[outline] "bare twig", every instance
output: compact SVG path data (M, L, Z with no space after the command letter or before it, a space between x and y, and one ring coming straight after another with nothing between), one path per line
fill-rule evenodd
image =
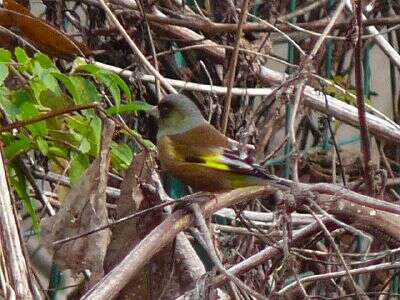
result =
M33 299L32 290L31 292L29 278L30 278L26 260L23 249L22 240L19 232L16 212L11 201L10 192L6 173L4 165L2 149L0 149L0 183L1 187L0 200L0 224L1 246L4 250L5 260L7 265L9 280L11 287L10 291L13 290L17 299Z
M355 269L350 270L349 272L351 275L355 275L386 270L396 269L400 267L400 262L388 262L366 267ZM303 283L335 278L342 277L347 275L347 271L339 271L337 272L333 272L329 273L310 276L300 279L300 282ZM278 295L284 295L297 286L297 282L293 282L282 289L278 293Z
M353 277L351 276L350 271L341 253L339 248L333 238L326 226L325 226L321 220L309 207L305 205L306 210L310 212L309 213L313 215L318 224L320 225L333 248L335 249L335 251L339 258L343 268L344 268L348 278L357 296L357 298L362 299L360 293L359 289Z
M358 37L354 52L355 66L355 76L356 88L357 104L359 121L360 125L361 141L361 150L363 154L364 172L364 177L367 187L369 195L373 196L374 190L374 184L372 176L371 163L370 141L369 139L368 126L366 120L365 104L364 97L363 86L363 82L362 75L363 77L362 60L362 41L361 37L362 33L362 6L361 1L355 0L358 31Z
M0 127L0 132L9 131L13 129L24 127L31 124L52 118L57 116L87 109L101 108L100 107L99 103L89 103L87 104L83 104L52 111L35 116L30 119L22 121L19 121Z
M146 58L131 38L118 20L104 1L105 0L99 0L99 2L112 22L118 29L122 35L126 40L131 48L138 57L143 64L144 68L150 73L155 76L156 79L160 81L160 82L164 87L166 89L171 93L178 93L151 64Z
M366 116L371 133L395 143L400 143L400 129L386 118L380 117L367 113ZM335 118L353 126L358 127L359 125L357 108L333 97L327 94L326 96L329 102L329 113ZM226 94L228 88L220 86L201 84L166 78L169 83L174 86L181 89L205 92L219 94ZM325 114L327 110L325 103L325 96L318 91L306 85L304 92L304 105ZM246 95L253 96L266 96L271 95L275 90L271 88L235 88L232 89L232 95L242 96ZM113 71L127 77L133 76L133 72L98 62L95 62L96 65L105 69ZM155 82L154 76L150 75L141 75L140 80L147 82ZM268 69L269 75L275 71ZM287 92L291 92L290 88Z
M297 117L297 112L299 108L301 100L303 96L305 85L308 79L307 76L300 81L301 82L297 85L295 98L292 113L290 117L289 130L289 135L290 141L293 147L297 149L295 133L295 121ZM345 0L342 0L336 9L329 23L325 28L321 36L316 43L311 52L309 56L307 56L303 63L308 64L315 56L319 50L326 37L332 28L337 19L345 6ZM293 178L295 182L299 182L298 175L298 155L296 155L294 163L293 174Z
M223 114L222 121L222 133L225 134L227 129L230 107L231 107L232 89L234 85L235 79L237 61L238 61L239 48L242 32L242 26L246 21L247 13L249 2L249 0L244 0L242 5L239 22L237 30L234 48L229 65L226 82L227 88L227 93L225 98Z

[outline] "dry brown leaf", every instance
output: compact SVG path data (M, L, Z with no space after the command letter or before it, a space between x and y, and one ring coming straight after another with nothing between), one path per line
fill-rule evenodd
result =
M127 172L121 186L121 196L118 202L117 213L117 218L120 218L140 210L145 209L160 203L160 199L157 199L152 195L143 191L139 184L140 182L151 183L152 169L144 153L139 153L135 158ZM106 272L110 270L123 259L136 244L155 227L162 221L162 210L156 210L138 218L132 219L126 222L119 224L112 229L113 237L108 250L104 265ZM171 271L173 252L172 254L172 245L159 253L142 271L137 277L128 284L119 294L118 298L129 299L157 299L161 293Z
M172 244L160 251L142 270L135 278L130 281L118 295L117 299L175 299L189 289L194 288L196 280L205 273L205 269L184 234L182 233L178 237L175 243L175 252ZM133 213L153 206L160 203L160 198L141 189L140 182L159 184L154 182L155 174L145 153L139 153L135 158L127 172L121 187L121 196L117 204L117 218L121 218ZM113 234L104 264L105 272L109 271L116 265L154 228L163 220L162 210L158 210L117 225L112 230ZM159 181L156 177L155 181Z
M54 56L69 57L76 55L81 55L81 53L86 55L90 54L90 50L85 46L73 40L59 30L55 28L43 21L27 13L30 13L21 5L18 6L9 0L7 2L7 6L10 9L0 9L0 25L6 27L15 27L19 29L23 37L28 39L44 52Z
M4 8L20 13L26 15L31 15L30 11L24 6L17 2L13 0L5 0L4 3Z
M52 242L68 237L74 236L101 226L107 224L108 220L106 205L107 172L109 167L109 151L114 129L114 122L103 117L102 144L100 155L91 165L79 181L71 189L65 199L62 206L56 215L42 220L42 242L45 247L51 251L54 251L54 261L63 269L71 269L74 275L88 269L91 271L92 275L89 286L93 284L103 276L103 262L110 239L110 230L108 229L97 232L88 236L67 242L53 247Z

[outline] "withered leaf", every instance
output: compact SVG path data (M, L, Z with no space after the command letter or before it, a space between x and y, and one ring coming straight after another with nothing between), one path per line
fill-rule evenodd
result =
M136 277L132 279L118 295L117 299L133 299L137 300L156 299L175 299L184 292L194 287L197 280L205 271L204 267L185 236L182 232L173 244L167 246L154 257L150 261ZM117 209L117 218L121 218L159 203L160 199L147 192L141 187L140 183L147 183L157 186L161 189L160 180L153 167L146 158L146 154L142 153L137 155L129 168L121 185L121 194ZM104 266L106 272L110 271L117 264L148 234L162 221L163 215L161 209L120 224L112 228L113 233Z
M107 223L108 219L106 207L106 197L107 173L109 166L109 151L114 129L114 123L106 118L103 118L102 143L100 157L93 161L91 165L79 181L71 188L64 201L62 206L56 215L42 220L42 242L45 247L51 251L54 251L54 261L63 269L71 269L74 275L87 269L91 271L92 275L90 285L103 276L103 261L110 239L110 230L106 229L87 236L70 241L53 247L52 242L68 237L74 236L91 230Z
M83 53L86 55L90 54L90 50L84 45L74 41L62 32L38 18L27 14L27 10L20 5L18 6L8 0L7 4L9 9L0 9L0 25L6 27L16 27L21 31L21 35L31 41L41 50L53 56L70 57Z

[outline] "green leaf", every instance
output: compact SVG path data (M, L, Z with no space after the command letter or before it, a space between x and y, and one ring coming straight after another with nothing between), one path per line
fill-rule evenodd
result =
M90 140L91 147L90 154L96 157L99 155L101 142L101 138L102 122L100 118L96 116L95 116L91 119L90 124L90 130L87 135L89 142Z
M10 119L14 121L16 118L19 112L19 108L13 103L11 102L5 93L0 93L0 105L4 110Z
M78 71L80 71L88 73L94 75L99 72L103 70L103 69L92 64L87 64L83 63L85 64L81 64L75 69ZM76 59L75 63L77 61Z
M11 160L15 158L18 155L28 151L28 150L32 149L32 141L26 137L22 136L21 136L17 139L13 140L13 141L8 143L5 147L4 153L7 160Z
M73 103L71 99L64 94L60 94L58 95L46 88L44 90L40 91L39 95L40 96L36 98L40 104L43 108L44 109L57 110L62 109L69 106L73 106L74 103ZM58 117L58 118L49 119L48 122L56 120L59 122L62 117Z
M24 102L20 107L20 116L21 116L23 120L27 120L39 114L40 113L36 106L32 103L28 102ZM46 121L40 121L26 126L31 132L34 136L46 136L48 133L47 124L46 126Z
M71 76L69 79L79 93L79 97L74 98L76 104L82 104L95 102L99 102L101 98L101 95L94 84L90 81L80 76ZM93 110L86 110L82 113L87 116L88 112L92 112L88 114L93 115Z
M43 68L43 67L39 62L35 61L33 65L33 72L34 76L38 76L41 81L43 82L44 86L53 92L58 95L62 94L61 90L57 81L53 75L52 74L52 70L47 69Z
M81 57L77 57L73 62L72 70L73 69L79 70L80 66L85 65L87 64L85 60Z
M67 76L61 73L59 73L53 72L55 73L51 73L55 78L62 82L68 91L71 95L75 103L81 103L81 95L80 91L74 83L74 81L70 78L73 78L73 76Z
M71 163L69 171L69 175L71 183L74 184L81 177L88 167L89 165L89 159L87 155L81 154L80 153L74 155L71 161Z
M10 62L10 61L12 57L11 52L9 50L2 48L0 48L0 62L6 63Z
M97 72L96 77L101 81L102 81L109 91L114 99L115 103L115 107L116 106L118 110L121 102L121 92L119 88L119 86L115 80L115 78L112 73L106 72Z
M51 157L60 157L66 159L68 159L69 155L68 156L68 151L65 149L54 146L50 146L48 150L48 156Z
M38 215L37 215L34 203L30 197L28 192L28 188L24 174L20 168L13 164L13 167L15 175L11 177L11 182L23 204L25 209L31 217L33 229L37 234L40 230L40 224Z
M100 81L105 85L111 94L115 101L115 106L118 108L121 102L121 90L126 96L128 101L130 102L132 98L130 89L129 88L125 81L121 79L118 75L112 72L90 64L83 64L78 66L76 70L86 72L93 75Z
M41 66L45 69L51 69L54 71L58 71L58 70L51 59L46 55L40 52L34 55L34 60L40 63Z
M36 143L39 149L43 154L43 155L47 156L48 155L49 147L49 146L46 140L41 137L39 137L36 139Z
M114 115L118 113L134 112L139 111L147 111L151 110L154 106L142 101L136 101L126 104L121 104L118 111L117 106L113 106L107 109L107 113L111 115Z
M6 78L8 77L9 73L9 69L7 64L3 63L0 62L0 85L3 85Z
M109 72L111 73L109 73L113 79L117 84L119 87L123 92L127 98L127 99L129 103L132 99L131 92L128 86L124 80L119 76L117 74Z
M87 138L83 137L80 144L79 149L83 154L87 154L90 151L91 145Z
M123 170L128 168L133 158L133 154L132 150L128 145L124 144L118 144L114 142L112 142L111 147L111 161L113 166L118 170Z
M74 116L73 118L69 118L67 122L68 126L71 130L70 132L74 139L74 143L79 148L84 147L80 150L86 154L88 150L90 155L97 157L100 151L101 129L102 124L100 118L96 116L89 117L90 119L82 117ZM85 139L90 143L90 152L87 147L86 141L82 140ZM80 144L85 143L82 145Z
M89 124L90 120L82 116L73 116L67 120L68 127L73 130L80 133L81 135L85 136L87 135L89 130L90 130Z
M35 100L31 95L31 94L27 92L28 91L24 89L20 89L15 91L12 93L12 99L14 104L19 107L19 105L20 107L23 103L28 102L32 103L36 101Z
M44 81L39 80L36 78L33 79L29 81L29 86L30 86L33 93L35 99L40 99L41 96L44 91L48 91L50 92L43 82Z
M23 48L19 47L18 46L15 50L15 54L17 61L19 64L24 65L28 64L30 62L30 58L28 56L26 52Z

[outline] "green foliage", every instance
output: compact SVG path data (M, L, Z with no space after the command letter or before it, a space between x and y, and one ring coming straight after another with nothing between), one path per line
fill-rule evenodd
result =
M0 106L5 118L11 122L22 122L39 119L31 124L24 126L13 132L5 131L0 134L0 139L4 146L4 153L10 169L12 187L24 205L27 212L31 215L34 229L39 230L39 220L30 193L26 177L19 167L21 155L34 152L39 153L47 159L49 166L58 166L61 170L66 169L71 183L76 182L85 171L93 160L99 155L101 144L102 121L93 109L84 110L79 113L61 115L48 119L38 118L44 114L56 110L60 110L73 106L103 101L102 86L114 104L106 110L110 116L120 113L143 111L149 110L151 106L144 102L132 100L131 92L127 84L116 74L80 60L75 61L75 74L63 74L48 56L38 53L30 58L23 48L16 48L14 53L4 49L0 49ZM126 169L132 160L134 155L133 149L127 145L113 142L111 149L111 165L114 170L119 171ZM14 82L21 78L26 78L16 86L11 86L7 79L12 75ZM14 73L10 73L10 64L14 59ZM128 138L133 136L123 131ZM15 77L15 71L21 73ZM142 142L151 143L144 139Z
M106 70L102 69L97 66L84 63L82 60L76 60L75 62L77 66L77 71L85 72L93 76L98 81L104 84L107 88L114 99L115 103L115 107L118 113L121 103L121 93L125 94L127 101L130 102L132 101L132 98L130 90L127 84L116 74Z
M153 106L145 102L137 101L136 101L126 104L121 104L118 110L116 106L115 106L108 108L107 111L108 114L113 115L120 113L132 112L143 111L147 111L152 110Z
M4 49L0 49L0 86L4 84L5 79L8 77L9 73L8 67L7 64L11 59L11 54L8 50Z
M32 219L32 223L34 231L37 232L39 231L39 218L37 214L36 214L34 202L33 202L28 193L28 188L25 176L18 164L12 164L12 169L10 173L11 175L11 182L19 198L23 203L26 210L30 215Z
M130 164L133 158L133 154L132 150L128 145L124 144L120 144L113 142L111 146L111 160L112 164L117 168L115 169L121 170L126 169Z
M326 86L323 88L323 92L340 100L354 106L357 106L356 101L356 91L354 87L347 88L346 86L348 80L347 76L336 75L331 79L331 84ZM371 105L371 101L368 97L364 97L367 103ZM370 95L375 95L377 94L373 91L372 90ZM343 87L343 91L337 88L337 86Z

